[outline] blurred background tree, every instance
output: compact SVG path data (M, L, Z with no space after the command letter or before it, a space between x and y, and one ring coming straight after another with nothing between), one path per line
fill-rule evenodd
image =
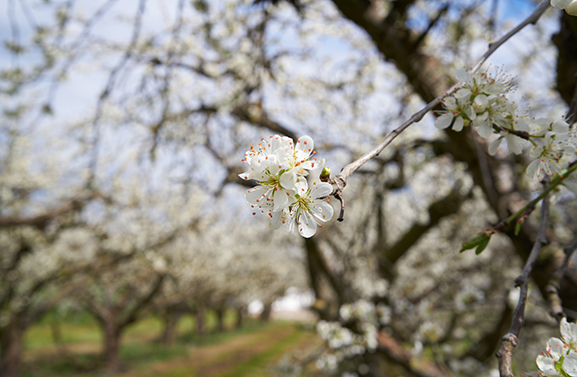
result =
M494 237L483 255L458 254L462 242L521 208L542 188L523 174L529 157L511 155L503 146L494 157L487 154L487 141L473 132L438 131L428 115L350 178L344 193L347 209L344 223L329 223L308 240L268 229L266 220L253 215L242 197L247 184L237 176L245 169L240 160L253 141L276 133L294 138L306 134L313 136L318 154L335 172L369 150L406 119L452 86L455 69L474 64L489 44L536 10L535 1L485 1L355 0L311 1L105 0L101 1L1 0L2 35L0 146L0 376L15 377L21 375L24 330L66 299L88 310L102 327L106 368L112 373L119 371L118 349L123 329L153 311L165 320L164 341L171 344L174 321L194 312L200 334L205 310L210 307L222 321L224 308L235 307L240 316L252 300L261 299L266 309L291 286L314 291L314 309L323 321L341 321L348 332L367 335L366 320L342 313L360 302L378 308L376 345L362 345L373 352L355 351L330 342L316 359L319 369L342 375L393 376L486 375L496 367L495 352L513 317L514 282L535 241L538 215L530 215L517 237L511 229ZM538 22L515 36L489 60L517 76L517 100L529 106L532 116L559 119L575 97L577 66L577 18L549 9ZM533 359L555 326L546 301L553 273L576 245L576 196L563 188L556 193L547 230L548 243L534 269L526 328L514 358L518 370L534 370ZM577 283L573 259L557 284L566 315L577 318Z

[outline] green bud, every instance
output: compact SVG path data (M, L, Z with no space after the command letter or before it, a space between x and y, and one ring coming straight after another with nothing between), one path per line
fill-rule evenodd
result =
M329 167L324 167L322 171L320 177L321 175L321 179L322 178L330 177L331 171Z

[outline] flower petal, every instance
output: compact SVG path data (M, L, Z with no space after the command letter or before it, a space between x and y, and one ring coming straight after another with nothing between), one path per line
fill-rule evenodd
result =
M523 151L523 147L522 143L523 139L518 137L510 134L505 137L506 138L509 151L513 153L518 155L522 153Z
M491 125L487 122L483 122L477 129L478 134L482 137L486 139L492 134L492 129Z
M573 0L565 9L565 10L569 15L573 16L577 16L577 1Z
M312 237L315 233L318 225L314 219L308 211L302 210L297 218L297 227L299 232L303 237L308 238Z
M324 182L319 182L321 183L314 184L311 188L311 198L313 199L317 199L323 197L325 197L331 194L333 190L333 188L331 184Z
M264 201L263 200L266 196L268 189L262 186L257 186L253 188L248 190L245 194L245 198L250 204L257 205L262 205Z
M534 178L537 174L539 167L540 160L537 159L530 163L526 170L526 174L531 178Z
M315 200L311 205L311 213L314 217L320 221L325 222L330 221L334 214L334 209L330 204L323 200Z
M289 199L293 199L292 198L290 194L287 190L278 189L280 190L275 191L274 198L273 196L274 203L274 207L273 211L276 212L281 211L289 205Z
M502 141L502 137L500 137L489 144L488 151L489 155L493 156L495 155L498 148Z
M561 340L557 338L554 337L549 339L547 343L547 354L551 356L554 360L559 360L562 355L565 355L565 351L564 342Z
M448 128L451 124L454 118L453 114L449 112L444 114L437 118L436 123L435 121L435 126L440 129L444 129Z
M562 366L563 370L570 376L573 377L577 377L577 354L574 352L566 356L563 362Z
M314 143L312 138L308 135L304 135L299 138L296 144L295 151L295 155L298 160L304 159L308 159L314 148Z
M546 373L546 376L563 376L555 370L555 360L552 359L548 357L541 355L539 355L536 360L536 363L538 367L541 371L542 372Z
M459 132L463 129L464 123L464 119L460 116L456 118L452 128L455 131Z
M552 6L560 9L564 9L567 8L572 1L573 0L551 0L551 4Z
M466 68L462 67L462 68L457 69L455 73L455 77L460 81L464 82L464 83L469 85L473 85L473 77L470 71L469 72Z

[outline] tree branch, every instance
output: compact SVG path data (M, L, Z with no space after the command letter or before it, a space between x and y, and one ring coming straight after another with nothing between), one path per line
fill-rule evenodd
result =
M378 346L378 351L383 353L392 360L414 375L420 377L445 377L446 375L434 364L423 358L419 358L417 362L416 358L393 338L388 334L382 331L377 334Z
M499 369L500 377L514 377L512 370L512 354L518 343L518 338L522 327L524 323L524 314L528 291L529 277L542 246L547 243L546 232L549 209L549 205L548 194L546 194L542 203L541 214L541 219L537 238L534 244L529 257L521 274L515 281L517 287L520 287L520 294L518 302L509 331L502 339L498 350L496 356L499 360Z
M463 83L459 83L452 87L443 95L436 98L431 101L422 109L409 118L408 120L395 129L377 146L358 159L345 166L337 176L331 180L334 195L341 195L349 177L357 170L368 161L377 156L400 134L413 124L421 120L425 115L439 104L444 97L454 92ZM549 6L549 1L543 1L537 9L527 18L505 35L495 42L490 44L488 49L473 68L473 72L478 71L487 58L496 51L496 49L529 24L535 23Z

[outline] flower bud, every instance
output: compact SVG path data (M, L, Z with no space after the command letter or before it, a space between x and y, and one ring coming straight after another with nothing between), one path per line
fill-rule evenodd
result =
M324 167L320 175L320 180L323 182L327 182L329 181L331 172L329 167Z

